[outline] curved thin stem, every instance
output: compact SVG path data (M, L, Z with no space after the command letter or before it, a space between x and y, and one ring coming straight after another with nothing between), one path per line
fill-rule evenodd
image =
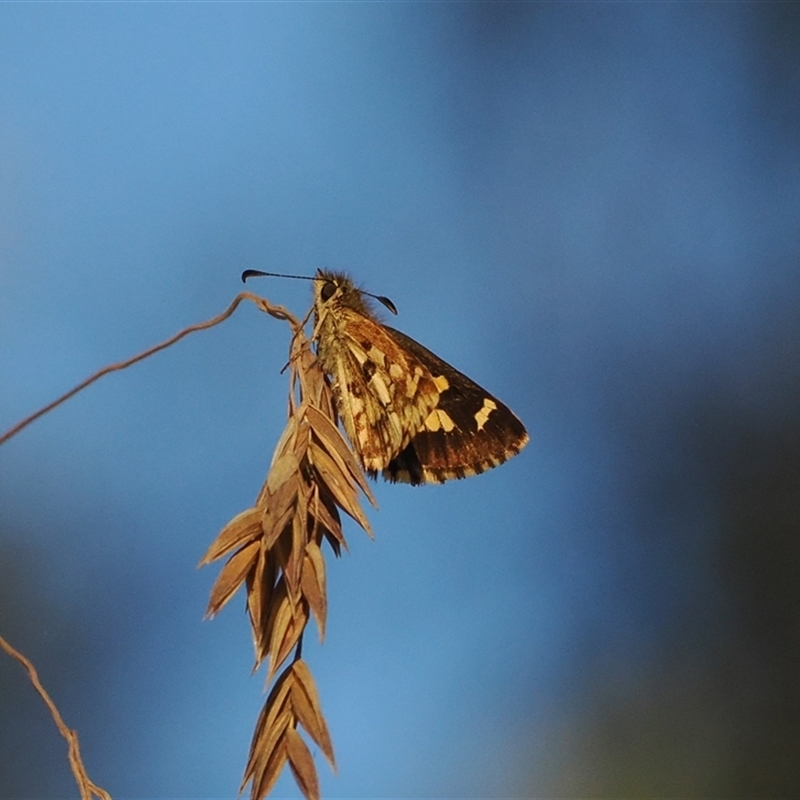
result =
M0 636L0 647L10 656L19 662L27 671L31 684L47 706L54 721L60 733L67 742L69 749L69 762L81 795L81 800L90 800L95 797L105 800L112 800L111 795L103 789L92 782L89 778L81 757L77 732L68 727L61 716L54 702L42 685L36 669L30 661Z
M0 436L0 446L6 442L34 421L55 408L105 375L128 367L174 344L191 333L213 327L230 317L242 300L251 300L262 310L274 317L288 321L295 332L302 324L284 307L271 305L267 300L249 292L243 292L236 296L228 308L221 314L207 321L187 327L165 341L136 355L128 360L110 365L101 369L79 384L55 400L24 419Z

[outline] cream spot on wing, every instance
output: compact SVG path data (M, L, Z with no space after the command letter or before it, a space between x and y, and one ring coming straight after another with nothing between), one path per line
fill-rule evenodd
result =
M412 379L407 380L406 393L408 398L413 398L417 391L418 385L423 373L422 369L419 366L415 367Z
M431 432L435 432L442 429L446 432L454 430L456 426L451 417L444 411L440 409L434 409L428 416L424 423L424 427Z
M440 427L440 423L436 408L429 415L426 419L424 423L424 427L428 430L433 432L438 431Z
M369 351L369 357L374 363L382 368L385 368L385 355L383 352L373 345Z
M498 408L496 404L491 398L485 398L483 406L474 416L477 424L478 431L481 431L485 425L492 411Z
M392 363L389 368L389 374L392 379L397 380L403 376L404 372L403 368L397 363Z
M349 348L355 357L359 364L364 365L369 358L366 352L357 346L354 345Z
M443 410L439 410L438 415L443 429L447 432L454 430L456 426L454 422L450 416Z
M396 411L391 411L388 417L392 435L394 439L398 441L402 440L403 432L399 417Z
M444 375L440 375L433 378L435 386L440 393L448 389L450 385L447 379Z
M361 398L351 395L349 398L350 407L353 415L357 415L362 413L364 409L364 402Z
M379 373L375 373L372 377L369 382L382 405L387 406L391 403L391 397L388 388Z

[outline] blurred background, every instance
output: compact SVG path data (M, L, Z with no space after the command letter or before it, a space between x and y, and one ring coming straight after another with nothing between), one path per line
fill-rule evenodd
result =
M438 487L376 486L375 543L349 525L350 553L330 564L327 641L306 647L335 745L339 774L317 758L324 797L521 797L792 796L800 789L800 12L794 4L555 4L496 3L4 4L0 7L0 431L95 372L222 311L238 291L245 267L311 275L317 267L343 269L399 307L395 324L507 401L528 426L533 441L519 457L487 475ZM69 725L78 729L89 775L117 798L235 797L263 693L240 595L212 623L201 619L218 567L194 568L224 523L254 502L285 419L287 327L247 305L225 323L91 387L0 448L0 633L34 660ZM63 742L20 667L4 655L0 659L0 797L76 797ZM264 279L248 287L302 314L311 303L309 285ZM283 776L274 796L298 797L292 778Z

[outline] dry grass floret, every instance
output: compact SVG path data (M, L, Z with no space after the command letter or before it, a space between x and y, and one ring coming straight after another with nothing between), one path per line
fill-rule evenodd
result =
M287 425L277 445L266 480L253 507L237 515L223 529L201 561L200 566L228 556L211 592L206 616L213 616L228 602L244 582L255 651L255 669L266 659L270 660L267 679L271 681L294 650L293 662L277 678L257 722L241 789L251 783L251 800L258 800L270 792L287 761L303 794L308 798L319 798L319 785L313 759L297 728L302 727L335 769L334 752L311 673L301 657L302 639L311 613L315 617L320 637L324 638L327 609L325 569L322 546L326 540L337 557L345 543L339 510L343 510L371 535L371 529L359 501L359 490L374 504L374 500L361 467L338 428L331 389L303 331L302 323L290 318L294 330L290 352L290 383Z

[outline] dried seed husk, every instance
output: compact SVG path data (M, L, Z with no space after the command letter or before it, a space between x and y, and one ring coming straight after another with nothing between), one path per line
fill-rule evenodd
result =
M313 759L307 746L297 731L292 728L286 730L285 739L289 764L296 781L301 791L308 800L320 800L319 783Z
M338 463L342 470L351 475L373 506L378 507L376 502L362 470L352 451L333 422L314 406L308 404L306 413L313 431L327 451Z
M298 659L292 664L291 668L294 680L291 695L291 700L296 710L300 706L299 695L303 695L316 719L316 723L303 724L306 729L320 748L333 769L336 770L335 759L330 735L321 710L320 700L315 683L306 663L302 659Z
M251 542L232 556L221 570L211 591L206 614L207 618L214 617L236 592L250 570L254 566L260 546L259 541Z
M324 560L317 542L311 541L306 546L306 554L304 558L301 581L301 590L307 601L317 623L320 641L324 639L327 610L326 581Z
M351 478L340 470L332 458L318 445L313 440L309 446L309 453L315 469L321 480L328 488L338 505L362 527L372 537L371 527L359 504L354 485Z
M221 531L199 563L198 568L206 565L222 557L231 551L240 547L261 535L261 518L262 512L256 508L250 508L236 515Z

